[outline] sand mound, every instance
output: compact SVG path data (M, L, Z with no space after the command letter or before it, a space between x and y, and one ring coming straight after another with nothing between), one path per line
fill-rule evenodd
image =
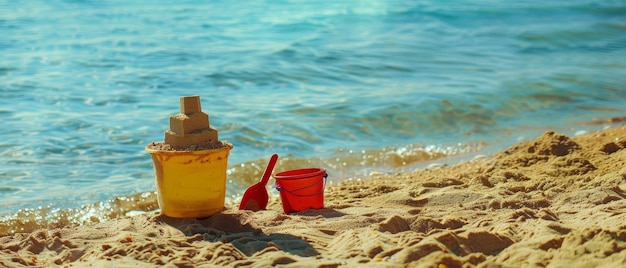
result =
M282 212L279 200L273 198L267 211L239 211L234 207L227 208L221 213L206 219L174 219L156 214L134 216L88 226L42 230L0 238L0 264L11 267L32 265L111 266L157 266L166 264L179 267L215 265L266 267L279 265L303 267L367 266L378 267L435 267L440 264L449 267L534 267L538 266L575 267L616 267L626 265L626 138L626 126L572 138L549 131L535 140L518 144L486 160L469 161L453 166L385 177L349 181L326 188L326 208L287 215Z

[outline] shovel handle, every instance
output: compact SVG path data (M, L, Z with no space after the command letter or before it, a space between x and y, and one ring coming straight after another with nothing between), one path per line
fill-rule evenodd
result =
M277 154L273 154L270 159L267 165L262 178L260 182L264 185L266 185L269 180L269 178L271 175L278 158L278 156Z

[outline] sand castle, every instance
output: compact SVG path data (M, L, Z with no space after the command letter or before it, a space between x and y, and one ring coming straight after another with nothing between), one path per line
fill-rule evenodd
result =
M180 114L174 115L170 117L170 129L165 132L164 144L168 144L175 150L185 150L194 146L202 145L204 147L219 147L218 131L210 126L208 114L201 111L200 96L186 96L180 98Z
M147 145L145 150L151 155L154 164L159 206L162 214L175 218L197 218L208 217L222 210L224 206L225 197L227 161L232 145L225 141L219 141L217 130L210 127L208 114L201 112L200 96L186 96L180 98L180 113L170 117L170 129L165 131L164 142L153 142Z

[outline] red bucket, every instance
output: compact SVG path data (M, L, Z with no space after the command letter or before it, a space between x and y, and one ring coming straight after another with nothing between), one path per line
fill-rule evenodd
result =
M275 181L275 188L279 191L282 202L284 213L289 213L301 211L309 209L320 209L324 207L324 192L327 174L325 169L315 168L306 168L302 169L291 170L278 173L274 175Z

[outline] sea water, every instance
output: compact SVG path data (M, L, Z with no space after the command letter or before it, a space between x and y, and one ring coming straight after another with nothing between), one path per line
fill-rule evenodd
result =
M59 225L104 220L136 210L156 210L154 172L150 157L143 149L149 142L162 141L171 115L178 113L179 96L200 95L203 110L209 114L211 125L219 130L220 138L235 144L229 159L227 196L235 203L247 186L258 180L272 152L281 155L276 171L306 167L328 168L331 182L424 168L429 164L453 162L503 149L517 141L533 138L549 128L570 135L605 127L608 119L626 115L626 2L585 0L508 2L476 1L344 1L0 1L0 214L4 232L26 230L15 223L29 221Z

